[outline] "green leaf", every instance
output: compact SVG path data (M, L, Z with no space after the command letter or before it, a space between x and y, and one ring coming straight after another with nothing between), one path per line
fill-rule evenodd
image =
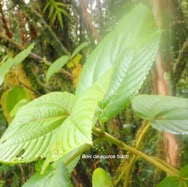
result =
M184 186L188 186L188 165L185 166L181 168L179 173L180 177L180 179L184 184Z
M112 67L114 68L111 79L109 87L104 98L100 103L101 113L100 117L103 122L115 115L127 105L141 86L154 60L157 51L159 40L159 36L160 34L151 11L147 8L140 4L130 12L130 14L123 17L115 31L105 37L92 53L89 57L84 67L77 87L76 94L78 95L85 91L89 87L94 84L98 80L100 80L102 75L106 72L107 69Z
M9 71L9 70L13 65L13 59L11 58L10 57L7 61L0 66L0 85L3 83L4 77Z
M63 29L63 20L61 12L58 12L57 14L58 20L62 29Z
M31 51L34 46L32 43L30 46L19 53L13 58L8 58L8 60L1 65L0 68L0 86L3 83L4 77L9 71L11 67L15 66L21 62L29 55Z
M64 155L67 154L81 146L85 144L92 144L92 126L95 124L96 120L95 115L98 101L102 99L107 88L109 77L111 73L109 72L112 70L109 70L100 81L96 82L93 86L88 89L82 94L79 97L73 108L70 116L66 119L61 127L58 131L58 132L57 136L54 136L53 141L52 139L53 144L47 158L48 162L50 162L58 159Z
M12 88L9 92L6 98L6 106L7 110L9 113L13 110L17 103L21 101L22 100L30 101L30 99L29 95L25 89L19 86L16 86Z
M165 178L156 186L159 187L183 187L181 184L180 179L179 181L179 177L175 176L170 176Z
M179 174L180 174L181 177L187 177L187 181L188 179L188 165L187 165L183 167L182 167Z
M22 187L34 187L32 186L41 187L53 187L51 186L58 187L71 187L73 186L70 181L67 169L66 168L63 164L63 162L56 167L49 166L48 168L42 176L40 173L40 172L35 173Z
M188 165L184 166L184 167L180 169L179 176L180 177L174 176L170 176L163 179L157 186L158 187L168 187L166 186L171 187L187 187L188 185Z
M69 57L67 56L63 56L59 58L52 63L47 72L46 79L46 81L50 81L49 80L53 74L54 74L60 71L62 67L66 64L69 59Z
M30 53L34 46L34 44L31 44L31 45L16 55L13 59L14 62L13 63L14 66L18 64L24 60Z
M69 173L73 172L72 171L75 167L79 161L80 159L80 155L77 156L77 157L72 160L71 161L71 162L66 165L66 167ZM60 160L61 161L64 163L68 160L76 153L80 150L78 149L80 148L76 149L67 154L63 156ZM59 164L59 162L58 160L56 164Z
M87 42L84 42L80 44L73 52L71 56L71 59L73 59L81 50L89 45Z
M51 93L41 97L31 102L20 109L12 122L0 141L0 161L5 162L17 163L18 162L30 162L39 158L43 158L47 156L47 160L54 161L85 144L92 144L92 140L91 133L92 125L96 122L95 115L97 104L103 97L105 92L106 91L111 69L104 75L103 79L95 83L92 87L88 89L76 100L75 96L66 92L62 93L58 92Z
M43 164L41 168L41 173L45 173L44 172L49 165L50 165L50 163L55 161L55 163L56 165L60 163L61 162L66 163L66 161L70 159L72 156L73 155L80 149L78 148L74 149L74 150L69 152L69 153L64 155L63 153L61 154L64 156L60 157L62 155L57 154L56 153L58 153L57 149L58 149L62 146L61 145L57 145L55 152L54 152L53 153L54 149L50 152L49 153ZM78 156L72 160L71 161L71 162L66 165L66 167L69 173L71 173L74 168L77 164L80 158L80 155ZM53 154L55 153L55 155Z
M22 107L28 103L28 100L26 99L21 99L21 100L17 102L13 109L12 109L10 113L10 117L14 117L21 107Z
M136 96L132 101L132 106L133 108L136 112L138 116L142 118L151 122L152 127L162 131L179 134L188 134L188 99L175 97L168 96L164 96L152 95L153 96L145 95L139 95L141 96Z
M51 4L50 1L48 1L45 6L42 12L44 14L45 13L47 9L50 5Z
M9 89L1 95L1 104L3 111L4 115L5 115L8 122L10 122L15 115L21 107L28 103L30 101L30 97L28 92L27 91L27 90L20 86L16 86L14 87Z
M110 177L106 172L106 171L101 168L97 168L94 172L92 178L92 186L95 187L112 187L112 182Z
M52 138L55 138L60 129L60 127L65 119L71 114L72 108L76 100L75 96L69 93L65 92L64 93L58 92L54 92L41 97L35 100L24 106L19 110L14 119L7 130L4 134L0 141L0 161L5 162L17 163L18 162L29 162L37 159L46 157L52 147Z

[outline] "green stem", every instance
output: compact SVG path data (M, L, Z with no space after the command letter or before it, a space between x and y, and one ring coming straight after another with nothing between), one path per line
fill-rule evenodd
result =
M125 179L124 186L127 187L128 185L129 180L128 180L130 175L133 168L133 164L134 166L136 161L138 157L139 156L133 155L127 167L123 167L123 169L120 175L116 181L114 183L115 187L118 184L125 174ZM138 138L135 148L138 149L143 139L145 134L148 130L150 127L150 123L148 123L141 132Z
M175 173L177 174L175 175L179 175L179 170L177 169L173 166L167 162L165 162L165 161L160 159L156 157L151 157L155 160L156 160L164 165L170 169Z
M66 165L68 165L70 162L83 153L88 150L91 149L92 145L88 144L86 144L84 145L77 150L79 151L77 151L63 163Z
M101 130L95 127L93 129L93 134L95 134L95 135L100 137L104 140L108 141L118 146L124 150L126 150L133 153L134 154L139 156L143 158L154 165L170 175L175 176L177 176L177 173L168 168L156 160L149 156L141 152L136 149L125 144L125 143L118 140L109 134L107 133L101 133Z
M100 122L101 127L101 131L102 133L105 132L105 127L104 122Z
M139 137L138 138L136 145L135 149L136 147L137 149L140 145L144 137L144 136L150 127L150 123L148 123L144 129L142 131Z

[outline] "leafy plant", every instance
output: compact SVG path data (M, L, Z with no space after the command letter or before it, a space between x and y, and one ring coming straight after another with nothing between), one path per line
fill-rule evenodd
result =
M138 150L144 136L151 124L153 127L163 131L169 131L177 133L187 133L187 99L171 97L153 96L135 96L147 75L154 60L158 47L160 34L151 11L147 8L140 4L133 9L129 14L123 17L116 29L111 33L105 37L88 58L85 64L80 78L77 87L75 95L67 92L54 92L40 97L22 107L16 114L10 125L0 140L0 161L6 163L22 163L35 161L39 159L45 159L45 160L40 170L22 186L27 187L34 185L39 186L51 186L51 184L58 186L72 186L68 176L79 160L80 155L89 149L99 141L107 141L118 146L123 150L128 151L133 154L130 158L130 162L125 164L118 179L111 180L110 176L102 169L95 169L93 176L93 186L117 186L123 178L125 186L127 185L129 176L136 160L140 156L173 177L173 184L177 182L177 177L186 177L185 168L179 171L175 168L164 161L149 156ZM116 115L127 106L131 102L137 114L147 122L139 136L134 148L117 139L106 132L104 123ZM52 66L47 75L47 80L65 64L68 58L62 57L61 62L58 67ZM169 179L165 180L159 185L168 184ZM72 58L81 50L80 48L73 53ZM180 128L177 123L181 124ZM117 157L120 155L113 155Z
M186 166L182 168L181 169L179 173L179 176L171 176L167 177L160 182L160 184L156 187L164 187L168 186L177 187L175 186L180 187L187 187L188 185L188 177L187 179L188 173L188 166Z
M98 168L94 171L92 180L93 186L94 187L105 187L103 186L107 187L111 187L112 186L112 182L109 175L101 168Z
M63 29L63 20L62 15L64 15L68 17L68 14L66 10L65 9L67 5L65 3L56 1L54 0L48 0L48 2L47 2L45 7L44 8L43 13L45 13L49 8L49 13L48 18L50 19L50 23L52 26L57 18L59 22L62 29Z
M66 55L64 55L59 58L52 63L49 68L47 72L46 79L47 83L52 76L54 74L60 71L61 69L66 63L71 64L72 64L72 66L76 65L78 64L73 64L74 57L77 55L79 55L79 52L89 44L86 42L85 42L81 44L75 49L70 57Z

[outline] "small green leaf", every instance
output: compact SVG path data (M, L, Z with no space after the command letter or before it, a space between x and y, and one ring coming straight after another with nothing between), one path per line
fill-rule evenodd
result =
M10 68L12 67L14 62L12 58L10 58L0 66L0 85L3 83L4 77L9 71Z
M45 6L42 12L44 14L49 6L50 6L50 1L48 1Z
M58 20L62 29L63 29L63 20L61 12L58 12L57 15Z
M15 66L20 63L29 55L31 51L34 46L34 44L31 44L30 46L19 53L13 58L8 58L6 62L3 63L0 67L0 86L3 83L4 77L9 71L11 67Z
M73 59L81 50L89 45L87 42L84 42L80 44L73 52L71 56L71 59Z
M59 58L52 63L47 72L46 79L46 81L50 81L49 80L53 74L54 74L60 71L63 66L68 62L69 58L68 56L63 56Z
M28 92L27 91L27 90L20 86L16 86L12 88L11 88L2 94L1 99L1 104L3 111L4 115L5 115L8 122L10 122L15 115L21 107L28 103L30 101L30 97Z
M92 186L95 187L112 187L112 182L110 177L106 172L106 171L101 168L97 168L94 172L92 178Z
M158 187L187 187L188 185L188 165L184 166L184 167L180 169L179 176L180 177L174 176L170 176L163 179L157 186Z
M132 101L132 106L135 111L139 117L140 117L151 122L152 127L162 131L178 134L188 134L188 99L175 97L168 96L148 95L139 95L141 96L136 96Z
M71 187L73 186L70 181L69 176L69 175L66 168L63 163L62 163L55 167L49 166L43 175L40 174L40 172L35 173L22 187L34 187L32 186L41 187Z
M9 92L6 98L6 107L8 112L10 113L18 103L19 102L22 100L26 100L24 101L29 102L30 100L30 99L29 95L25 89L19 86L16 86L12 88Z
M183 187L186 186L188 186L188 165L184 166L184 167L180 169L179 176L180 174L180 179L184 185Z
M159 187L183 187L181 184L180 179L179 181L179 177L175 176L170 176L165 178L156 186Z
M16 55L13 59L14 62L13 63L14 66L18 64L24 60L30 53L34 46L34 44L32 44L25 49Z
M181 178L182 177L186 177L188 181L188 165L187 165L183 167L182 167L179 174Z

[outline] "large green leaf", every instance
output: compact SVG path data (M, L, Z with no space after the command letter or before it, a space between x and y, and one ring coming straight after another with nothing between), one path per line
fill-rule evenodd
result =
M108 73L103 76L101 81L97 81L92 87L88 88L85 92L80 95L72 110L72 112L70 116L66 119L61 127L58 132L57 136L54 136L53 141L53 145L47 158L47 161L50 162L58 159L64 155L67 154L83 145L84 144L92 144L92 127L95 122L96 122L95 115L97 107L97 103L102 99L106 90L108 86L109 77L111 74L111 69L106 72Z
M8 58L8 60L1 65L0 68L0 86L3 83L4 77L9 71L11 67L15 66L21 62L29 55L31 51L34 46L32 43L31 45L19 53L13 58Z
M132 105L134 110L135 110L139 117L140 117L151 122L152 127L153 127L162 131L180 134L188 134L188 99L169 96L147 95L139 95L141 96L136 96L132 101Z
M53 168L55 167L49 166L48 168L42 176L40 173L40 171L39 171L32 176L22 187L35 187L33 186L40 187L71 187L73 186L70 181L67 169L66 168L62 162L61 164L57 165L57 167Z
M75 96L69 93L65 92L64 93L58 92L54 92L41 97L33 101L21 108L5 133L1 139L0 144L0 161L5 162L27 162L41 158L46 157L52 146L52 137L57 134L64 120L71 114L72 108L76 100Z
M110 177L106 172L106 171L101 168L97 168L94 172L92 178L92 186L95 187L112 187L112 182Z
M102 40L102 41L89 57L83 69L76 91L77 95L81 94L83 92L95 82L101 79L101 77L110 67L114 68L112 75L110 84L105 96L100 105L102 112L100 118L105 121L115 115L129 103L131 98L132 98L141 86L154 60L155 55L157 51L159 40L159 32L153 16L151 11L144 6L140 4L130 12L127 16L123 17L115 31L110 34Z
M102 99L107 88L110 73L110 69L104 76L102 81L96 82L92 87L88 89L76 100L75 96L66 92L62 93L58 92L48 94L37 99L31 102L20 109L12 122L0 141L0 161L5 162L29 162L36 159L46 157L48 162L54 161L76 149L84 144L92 144L91 130L92 126L95 122L95 118L94 118L97 106L97 102Z

